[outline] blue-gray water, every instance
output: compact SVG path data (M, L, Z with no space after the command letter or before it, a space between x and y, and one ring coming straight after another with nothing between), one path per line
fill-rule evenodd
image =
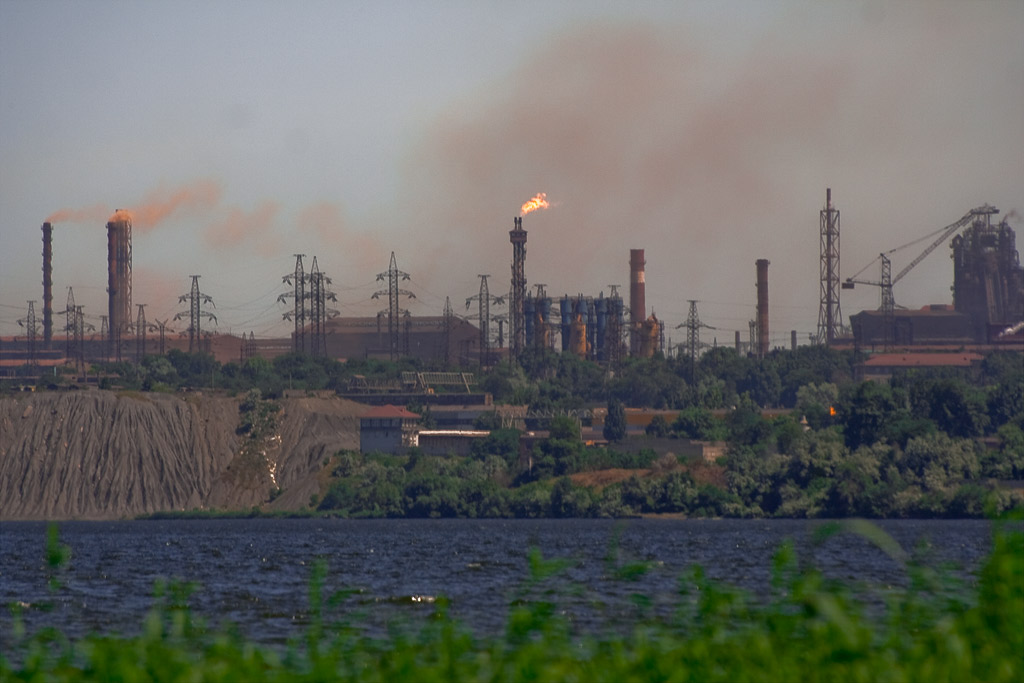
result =
M653 600L654 610L670 610L678 601L679 579L696 563L712 578L762 596L768 595L772 556L784 539L792 539L802 562L820 568L828 577L881 591L906 583L906 568L859 535L844 532L815 544L813 536L822 523L790 520L395 520L255 520L61 522L60 540L71 547L71 562L61 576L64 586L54 599L48 595L44 554L46 525L39 523L0 523L0 604L38 605L53 599L57 608L48 615L30 607L25 610L29 627L54 623L71 637L91 631L133 633L141 627L156 579L178 577L199 584L189 604L209 623L235 622L250 639L277 644L300 634L308 618L308 586L313 561L322 557L329 567L324 593L345 589L358 590L340 612L374 629L429 614L435 597L448 596L453 614L482 632L500 631L510 602L554 589L555 601L583 628L612 625L635 612L634 595L640 592ZM882 521L877 524L910 553L922 553L929 565L953 565L967 582L991 546L991 524L984 521ZM529 587L528 551L535 546L547 558L567 558L568 566L556 579L539 587ZM622 579L616 569L640 561L651 566L636 582ZM0 619L0 642L10 637L11 617L6 606Z

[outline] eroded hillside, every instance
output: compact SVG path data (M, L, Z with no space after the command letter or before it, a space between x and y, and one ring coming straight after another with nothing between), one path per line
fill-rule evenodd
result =
M329 455L342 448L358 448L358 417L366 406L339 399L315 398L283 399L273 434L256 449L243 449L246 437L238 435L239 401L235 398L85 391L61 393L34 393L0 399L0 519L116 519L159 511L201 508L234 509L267 503L273 490L281 489L273 508L302 507L317 490L316 475Z

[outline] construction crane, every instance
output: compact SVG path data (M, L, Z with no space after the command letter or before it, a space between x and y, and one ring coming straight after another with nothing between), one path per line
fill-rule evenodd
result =
M878 258L844 281L841 285L842 289L854 289L856 284L880 287L880 309L883 313L884 337L885 350L890 350L893 344L894 310L896 306L893 293L893 286L905 276L940 245L970 223L977 217L990 215L998 213L998 209L990 205L986 204L968 212L956 222L911 242L879 254ZM898 272L895 277L891 276L891 262L889 255L919 243L936 235L938 235L920 254ZM871 281L858 279L863 272L873 265L875 261L880 261L880 281Z

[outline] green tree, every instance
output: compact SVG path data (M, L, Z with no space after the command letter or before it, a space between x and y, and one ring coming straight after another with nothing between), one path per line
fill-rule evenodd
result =
M610 442L620 441L626 438L627 432L627 424L624 404L620 401L609 399L607 406L607 413L605 419L603 430L603 435L606 440Z

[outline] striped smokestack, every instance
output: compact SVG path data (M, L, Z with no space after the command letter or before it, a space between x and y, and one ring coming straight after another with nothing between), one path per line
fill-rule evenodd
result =
M630 249L630 349L631 355L638 355L640 351L640 332L646 317L645 290L645 253L643 249Z

